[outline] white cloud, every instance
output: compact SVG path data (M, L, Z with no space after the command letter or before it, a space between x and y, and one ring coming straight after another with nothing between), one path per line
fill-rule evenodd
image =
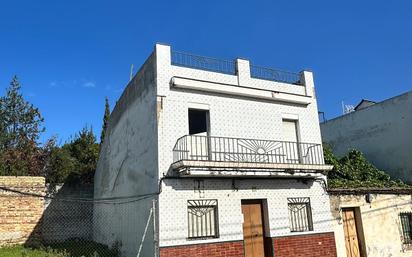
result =
M92 88L96 87L96 86L95 82L90 81L86 81L88 82L83 83L83 87L90 88Z
M53 81L49 83L49 86L52 87L57 87L58 85L56 81Z

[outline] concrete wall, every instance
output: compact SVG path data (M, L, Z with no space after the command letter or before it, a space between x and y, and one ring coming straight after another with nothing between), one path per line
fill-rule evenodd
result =
M151 55L126 88L111 114L108 127L98 163L95 178L95 187L94 196L96 200L101 198L124 197L157 193L158 184L157 153L156 94L155 55ZM96 202L94 208L94 240L111 246L116 243L120 245L123 256L136 256L142 240L143 234L152 204L152 200L157 195L150 195L146 197L111 200ZM153 235L153 227L152 222L142 246L141 256L154 256Z
M82 239L90 241L93 240L93 202L89 201L93 199L93 184L61 184L53 186L48 185L47 190L47 196L55 198L54 199L46 198L44 212L42 220L41 232L43 242L48 243L61 242L72 239Z
M263 139L270 140L282 140L282 118L295 118L298 122L300 139L302 142L321 143L317 106L314 90L312 73L304 72L305 86L294 85L252 78L249 71L249 62L245 60L238 60L238 75L230 75L175 66L171 65L170 47L157 44L157 79L159 112L158 117L159 159L159 175L167 174L173 161L173 148L178 138L189 134L188 121L188 108L208 109L210 114L210 136ZM310 197L314 212L315 232L332 232L329 202L324 190L317 182L306 184L300 182L271 179L251 181L247 180L240 182L240 190L235 192L231 187L231 181L205 180L205 195L199 195L194 189L193 181L170 181L166 178L163 182L163 190L159 197L159 212L160 246L185 245L201 243L209 243L236 240L243 240L241 204L241 199L267 199L270 212L270 237L298 235L289 231L287 217L287 197L299 196ZM187 240L187 200L203 199L218 199L221 238L204 240ZM235 93L244 87L283 93L288 96L290 101L277 101L210 92L171 88L171 81L173 77L185 78L194 81L203 81L215 83L215 85L231 85ZM293 103L299 99L305 99L309 105Z
M44 198L40 197L32 197L28 195L23 195L0 189L0 246L16 244L33 243L39 243L41 232L39 228L44 208ZM42 177L18 177L0 176L0 186L10 189L27 193L44 195L45 191L45 179Z
M384 101L371 106L325 122L321 124L322 139L331 145L334 152L339 155L343 155L350 149L357 149L363 152L367 158L369 160L380 169L387 171L394 178L399 178L408 183L412 183L412 158L410 158L410 146L412 142L412 91L404 94Z
M365 248L368 257L386 257L391 256L395 257L412 256L412 251L404 249L401 239L401 226L399 216L399 212L412 211L411 195L381 194L372 194L372 199L371 203L367 203L365 199L365 195L331 195L330 199L331 209L334 219L335 238L337 247L338 257L347 257L346 253L344 233L342 223L341 208L358 207L360 211L362 227L363 227Z

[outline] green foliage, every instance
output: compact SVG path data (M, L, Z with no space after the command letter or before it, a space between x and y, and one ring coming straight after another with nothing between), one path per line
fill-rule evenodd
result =
M9 86L6 90L6 95L0 98L0 120L1 124L0 149L5 149L9 147L18 147L28 143L26 142L35 142L38 140L40 133L44 131L44 127L42 125L44 120L38 109L25 100L21 92L21 86L16 76L14 76Z
M43 123L43 118L38 109L25 100L21 92L21 86L16 76L14 76L9 86L6 90L6 95L0 98L0 175L10 175L14 176L23 175L31 175L35 176L42 175L50 149L54 142L53 140L48 141L43 147L37 142L40 135L44 130Z
M73 138L60 147L54 147L51 151L47 169L48 172L46 178L49 183L78 182L88 183L92 182L97 163L99 151L99 145L96 141L96 137L91 128L84 127L81 131L76 134Z
M76 160L72 157L70 152L66 148L62 148L57 146L55 146L51 149L49 161L46 170L48 174L45 174L48 183L54 184L58 183L62 183L66 181L74 170L75 170L75 166Z
M50 245L41 245L37 247L25 247L20 245L4 247L0 247L0 256L15 257L91 257L110 256L117 257L121 256L119 251L115 249L109 247L105 245L90 241L68 240L70 241L62 242Z
M96 137L93 132L91 128L84 127L69 143L65 144L62 148L68 151L75 160L74 165L74 170L72 173L72 178L81 178L85 182L91 182L93 178L97 163L99 152L99 145L96 140Z
M52 138L42 145L38 141L41 134L45 129L43 125L44 120L39 110L23 98L20 84L16 76L14 76L4 96L0 98L0 176L45 176L48 183L61 183L69 180L74 181L91 182L95 171L99 150L99 145L96 141L96 137L91 129L85 127L70 140L61 147L56 144L56 138ZM106 99L105 114L103 128L107 127L108 118L110 114L107 97ZM101 137L104 138L104 132Z
M108 125L110 114L110 108L108 99L106 96L105 101L105 109L104 113L102 129L100 139L100 144L103 144L106 132L107 127Z
M388 174L378 169L368 161L360 151L356 150L351 150L346 155L341 158L336 157L328 145L324 145L324 153L325 163L328 164L333 165L333 170L329 172L328 179L329 187L334 188L357 188L361 187L376 188L385 188L392 187L400 188L411 187L399 180L392 180Z

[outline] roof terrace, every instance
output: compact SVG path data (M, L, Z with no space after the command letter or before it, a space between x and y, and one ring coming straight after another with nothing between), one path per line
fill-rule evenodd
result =
M214 58L191 54L183 52L175 51L171 51L171 63L172 65L209 71L227 74L232 75L237 75L238 71L237 67L236 60L226 60ZM250 75L252 78L268 80L272 81L285 83L297 85L303 85L301 73L291 72L258 66L254 65L250 65Z

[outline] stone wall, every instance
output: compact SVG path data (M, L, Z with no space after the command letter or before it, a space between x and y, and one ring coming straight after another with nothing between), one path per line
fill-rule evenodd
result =
M45 191L45 179L42 177L14 177L4 176L0 178L0 185L2 188L0 191L0 246L15 244L22 244L35 241L39 239L39 225L43 214L44 206L44 198L40 197L35 197L28 195L29 194L37 194L44 195ZM23 195L2 189L7 188L28 193L27 195Z
M92 221L93 215L93 185L61 185L52 187L46 186L44 177L18 177L0 176L0 246L18 244L36 244L40 242L46 243L59 242L75 238L79 239L92 240L93 230L93 225ZM51 198L42 197L46 195Z

